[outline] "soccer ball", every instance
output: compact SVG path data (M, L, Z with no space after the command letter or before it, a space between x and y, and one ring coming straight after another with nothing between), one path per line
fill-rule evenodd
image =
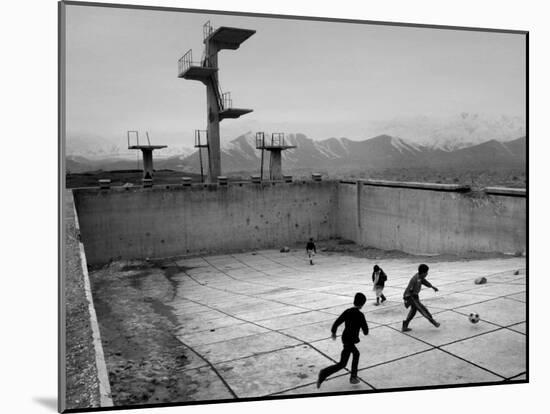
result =
M480 318L479 314L475 313L470 313L468 318L470 322L475 324L475 323L479 322Z

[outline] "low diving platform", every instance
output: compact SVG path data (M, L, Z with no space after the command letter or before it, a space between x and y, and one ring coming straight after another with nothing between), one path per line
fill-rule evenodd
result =
M153 150L162 149L167 147L167 145L131 145L133 146L129 146L128 149L137 150L148 150L152 151Z
M235 108L233 107L233 103L230 92L226 92L219 95L219 107L218 118L220 121L224 119L234 119L238 118L243 115L253 112L253 109Z
M148 132L146 132L147 140L147 145L139 143L139 135L138 131L127 131L128 149L133 150L141 150L143 157L143 168L144 178L151 179L154 171L153 166L153 151L156 150L162 149L167 147L167 145L151 145L149 137ZM135 137L135 145L130 144L132 140L131 137Z
M232 108L226 108L228 109L223 109L219 111L219 120L226 119L236 119L242 116L243 115L253 112L253 110L252 109Z
M270 155L269 170L269 180L281 180L285 178L282 171L282 151L290 149L296 148L296 145L293 145L286 142L284 133L273 133L269 139L264 132L256 132L256 148L261 150L260 180L263 180L264 160L264 151L269 151Z
M259 131L256 135L256 149L266 150L271 151L279 151L296 148L296 145L293 145L286 142L284 135L284 133L273 133L271 138L265 137L265 133Z

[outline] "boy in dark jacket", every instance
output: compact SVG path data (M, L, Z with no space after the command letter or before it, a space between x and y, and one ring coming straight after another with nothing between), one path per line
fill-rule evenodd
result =
M316 247L312 237L311 237L306 245L306 252L308 256L310 261L310 265L313 265L312 257L316 254Z
M426 264L421 264L418 268L418 272L411 279L403 295L404 303L406 308L411 308L407 317L403 322L402 327L402 332L406 332L412 330L408 326L410 322L414 317L417 311L419 312L436 327L440 327L440 323L436 321L426 307L419 301L419 293L423 285L433 289L436 293L438 289L426 280L429 268Z
M359 343L359 331L362 330L364 335L368 335L369 329L364 315L360 310L366 301L365 295L361 293L356 293L354 300L354 307L346 309L337 319L334 323L331 330L332 334L332 339L336 340L336 332L340 324L345 323L345 327L342 335L343 349L341 353L340 361L336 364L330 366L320 370L317 382L317 388L319 388L324 380L329 376L340 370L345 368L349 359L350 355L353 355L351 372L350 383L355 384L360 383L357 377L358 365L360 353L355 344Z
M387 276L383 270L376 264L373 269L372 279L373 283L373 290L376 294L376 301L375 306L377 306L385 301L386 301L386 297L383 295L383 291L385 284L387 280Z

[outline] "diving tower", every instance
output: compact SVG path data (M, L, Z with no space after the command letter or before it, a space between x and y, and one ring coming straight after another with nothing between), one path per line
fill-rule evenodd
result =
M261 156L260 179L263 180L264 160L264 151L268 151L270 153L269 168L269 180L280 180L284 179L282 171L282 151L295 148L297 146L286 143L284 133L272 133L271 138L266 138L266 134L263 132L256 132L256 148L261 150Z
M144 178L152 178L153 174L153 151L168 147L165 145L151 145L149 137L148 132L146 132L147 141L147 145L141 144L139 142L139 131L127 131L128 149L137 150L141 150L143 158L143 172ZM135 145L131 145L131 135L135 135Z
M252 109L240 108L234 108L230 92L223 92L218 79L218 53L222 50L237 50L241 44L254 34L255 30L244 29L224 26L214 29L208 20L203 26L203 36L204 50L200 60L195 62L191 49L178 60L178 78L202 82L206 86L207 104L207 129L198 134L205 137L207 141L196 140L195 145L198 149L207 148L208 156L208 183L216 182L218 176L222 176L221 167L220 130L219 122L225 119L236 119L253 111ZM200 154L201 162L202 171L202 154Z

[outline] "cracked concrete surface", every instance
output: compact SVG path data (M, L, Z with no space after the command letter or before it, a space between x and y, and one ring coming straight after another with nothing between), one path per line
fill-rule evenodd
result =
M375 306L370 275L375 261L341 254L320 254L315 257L315 265L311 266L303 252L281 253L272 249L248 253L164 260L155 264L170 270L170 280L175 286L175 297L166 303L178 323L173 335L197 356L186 371L198 385L200 399L241 398L425 386L495 382L526 379L526 289L525 258L519 257L435 262L431 259L428 280L440 289L437 293L424 287L420 298L442 324L438 330L419 315L411 323L412 332L400 333L400 326L407 313L401 301L402 292L419 264L419 258L398 258L379 262L388 276L385 293L389 300L381 306ZM328 379L319 390L315 386L318 370L339 360L342 341L330 339L330 327L337 316L352 304L354 293L362 291L369 299L363 309L370 328L369 336L360 336L359 385L349 384L349 371L341 371ZM480 314L481 321L475 325L469 322L467 315L474 311ZM475 285L473 280L484 275L488 281L486 285ZM222 381L211 381L215 375Z

